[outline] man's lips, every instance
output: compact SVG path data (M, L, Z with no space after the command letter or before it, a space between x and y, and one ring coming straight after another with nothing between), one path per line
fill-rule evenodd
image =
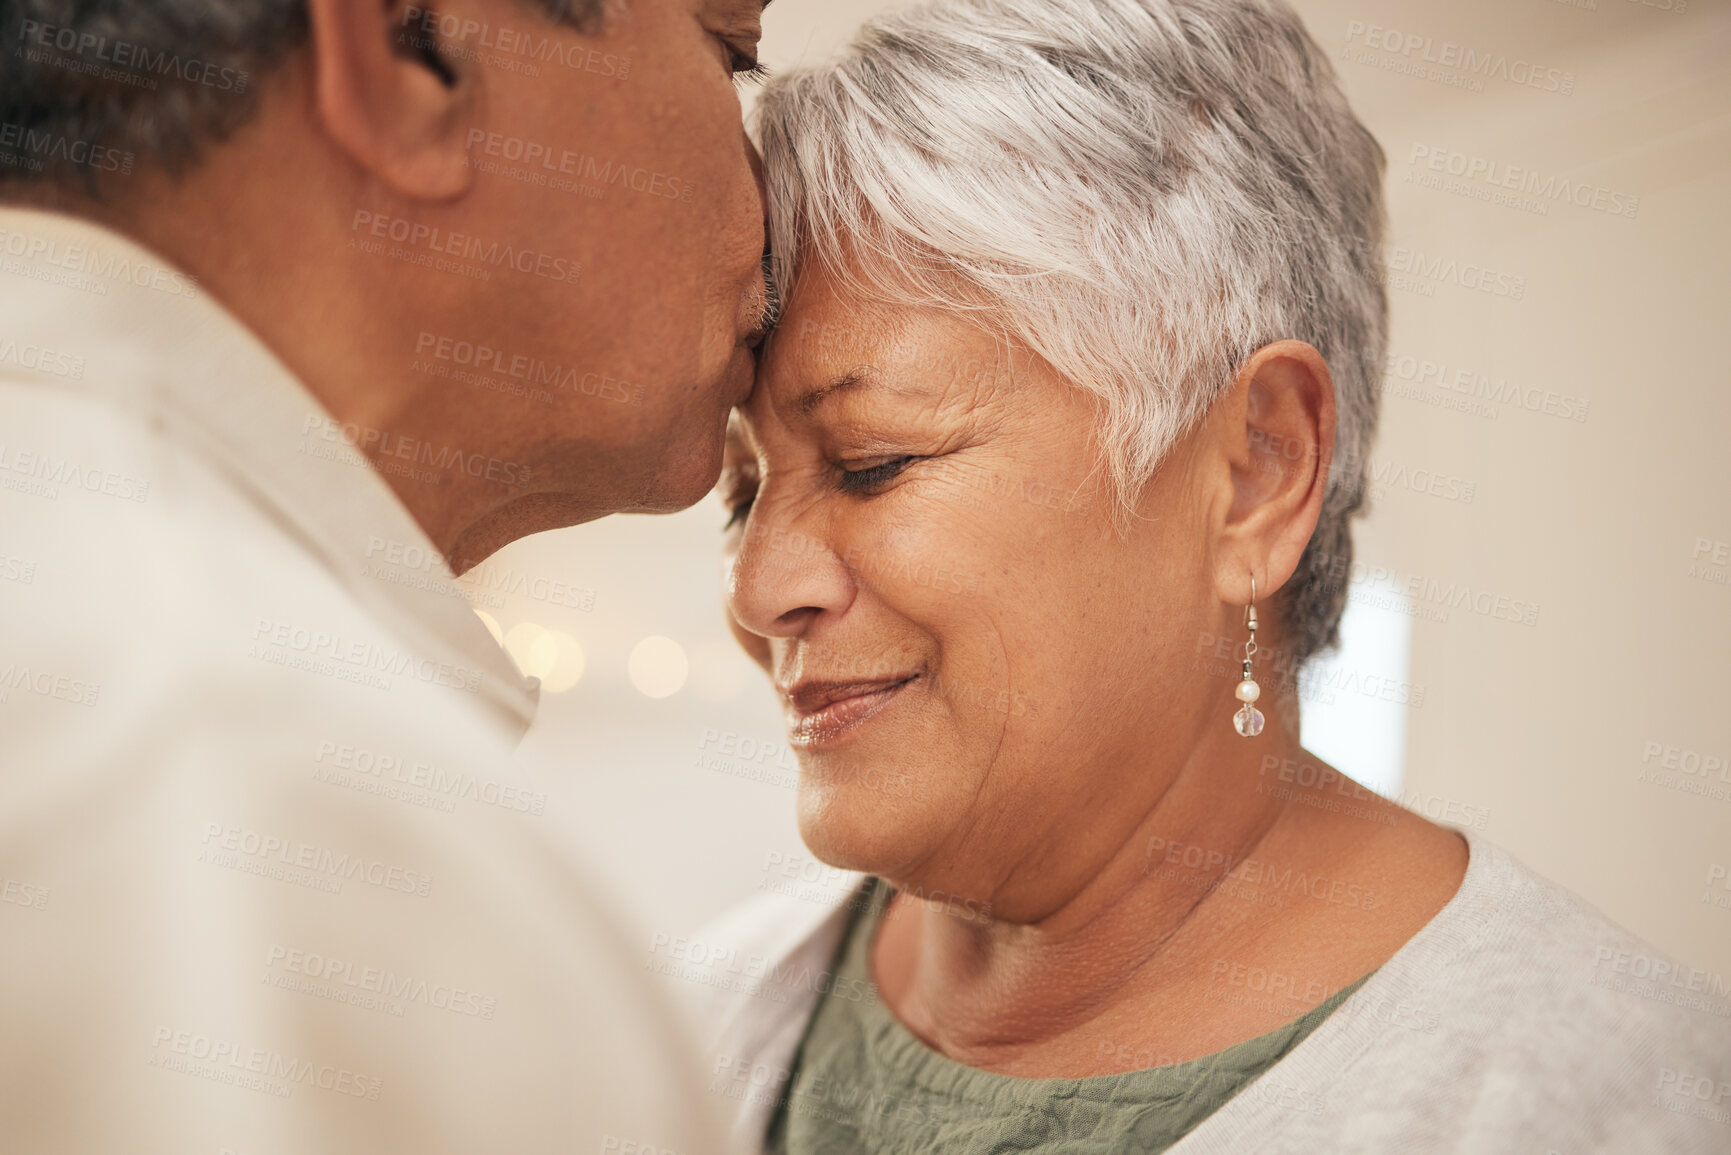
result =
M790 739L796 744L810 748L827 744L862 724L889 703L902 688L918 677L918 673L867 680L837 681L805 680L781 691L786 702Z

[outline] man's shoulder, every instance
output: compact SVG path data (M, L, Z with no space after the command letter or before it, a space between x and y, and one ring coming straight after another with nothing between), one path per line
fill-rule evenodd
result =
M84 606L89 614L128 613L139 599L153 594L158 613L183 607L195 611L215 598L255 597L269 585L303 586L301 569L313 566L300 542L250 495L244 480L228 474L183 439L164 435L143 412L68 389L46 389L0 380L0 410L7 431L0 452L0 502L17 549L33 549L40 569L52 570L56 588L106 590L107 595Z

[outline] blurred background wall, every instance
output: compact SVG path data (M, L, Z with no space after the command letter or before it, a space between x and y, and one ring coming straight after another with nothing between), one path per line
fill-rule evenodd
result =
M1298 0L1311 32L1333 57L1353 105L1386 149L1392 337L1379 446L1372 463L1375 511L1359 526L1347 652L1305 690L1305 740L1378 788L1441 820L1474 826L1687 964L1731 975L1731 674L1731 397L1723 351L1731 293L1731 2L1699 0ZM686 934L790 865L822 882L799 840L791 810L797 770L765 679L736 652L723 624L714 548L724 516L713 498L677 517L617 519L517 542L467 582L521 664L546 679L540 716L524 749L577 805L566 820L619 891L638 934ZM860 0L778 0L766 15L765 60L773 70L823 58L883 4ZM1454 64L1468 51L1491 66L1472 72Z

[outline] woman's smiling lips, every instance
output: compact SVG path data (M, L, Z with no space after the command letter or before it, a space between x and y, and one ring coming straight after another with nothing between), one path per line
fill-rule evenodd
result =
M781 692L787 704L786 717L790 742L809 750L831 745L872 718L888 705L904 687L918 677L917 673L876 679L841 682L805 680Z

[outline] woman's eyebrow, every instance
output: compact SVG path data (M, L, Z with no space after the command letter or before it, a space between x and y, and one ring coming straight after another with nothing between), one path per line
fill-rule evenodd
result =
M809 419L822 404L833 397L865 388L882 391L899 398L930 399L933 395L932 389L916 385L905 385L884 375L877 366L861 365L849 370L826 383L815 387L801 395L795 404L800 417Z
M886 374L876 365L856 365L831 381L805 391L795 403L795 409L802 419L810 419L828 399L859 390L874 390L894 397L931 402L935 397L941 400L944 394L925 383L904 384L896 374Z
M869 366L858 366L835 378L826 384L820 385L808 391L799 398L797 405L800 415L805 418L811 417L819 406L833 396L850 391L861 386L871 386L879 383L875 371Z

